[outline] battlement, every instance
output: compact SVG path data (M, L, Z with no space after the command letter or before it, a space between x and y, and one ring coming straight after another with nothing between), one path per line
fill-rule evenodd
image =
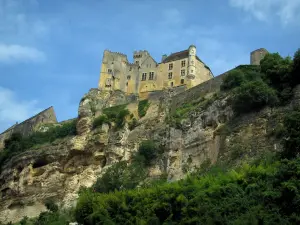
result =
M114 55L118 55L124 57L128 58L127 57L127 55L123 53L119 52L114 52L106 49L104 52L107 52Z

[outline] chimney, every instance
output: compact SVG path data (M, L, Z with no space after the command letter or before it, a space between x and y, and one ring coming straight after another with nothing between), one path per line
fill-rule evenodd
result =
M162 61L161 59L162 63L168 56L165 54L163 55L162 56Z

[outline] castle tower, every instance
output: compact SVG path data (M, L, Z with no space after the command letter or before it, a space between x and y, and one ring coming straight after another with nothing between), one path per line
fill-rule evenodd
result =
M196 70L196 46L192 45L190 45L188 51L189 51L188 62L188 79L193 79L195 78Z
M260 65L260 61L264 58L267 53L268 55L268 51L266 49L262 48L255 50L251 52L250 57L250 64L253 65Z

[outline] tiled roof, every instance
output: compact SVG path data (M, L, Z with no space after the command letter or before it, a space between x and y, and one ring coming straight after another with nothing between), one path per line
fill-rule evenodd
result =
M189 51L187 50L183 50L185 51L181 51L179 52L173 53L162 61L162 63L166 63L177 60L183 59L188 57Z
M174 61L183 59L188 57L189 55L189 50L184 50L179 52L173 53L163 60L162 63L166 63ZM210 68L197 56L196 55L196 59L201 62L210 70Z

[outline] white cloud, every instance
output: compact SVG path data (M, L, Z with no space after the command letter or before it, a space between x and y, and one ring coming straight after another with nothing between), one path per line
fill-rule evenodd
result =
M12 45L0 44L0 62L9 63L23 61L27 61L40 62L45 60L46 59L45 54L37 49L31 47L16 45Z
M267 22L271 21L275 16L279 17L280 21L284 25L295 23L299 23L300 17L299 13L300 7L300 0L229 0L229 4L233 7L242 9L242 10L251 14L257 19L261 21Z
M10 126L16 123L17 122L21 122L26 119L41 111L41 109L37 107L37 101L35 100L29 101L25 101L19 100L13 91L9 89L0 86L0 133Z

